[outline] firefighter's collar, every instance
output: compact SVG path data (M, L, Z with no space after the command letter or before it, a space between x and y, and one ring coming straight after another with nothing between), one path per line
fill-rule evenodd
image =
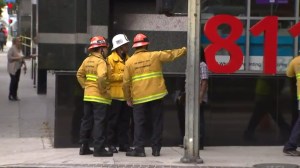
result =
M148 50L143 48L141 49L136 50L134 54L136 54L142 52L147 52Z
M113 51L111 55L111 56L114 62L115 61L123 61L119 55L118 55L116 51ZM126 61L129 57L128 54L127 56L126 54Z
M96 52L92 52L92 54L91 52L89 56L94 56L104 59L104 58L100 53Z

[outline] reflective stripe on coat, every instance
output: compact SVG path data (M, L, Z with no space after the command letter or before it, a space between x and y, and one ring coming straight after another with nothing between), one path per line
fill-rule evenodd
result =
M84 60L77 72L77 79L83 89L84 87L84 99L82 100L87 101L94 102L106 104L111 104L111 97L109 91L109 81L108 74L110 73L110 69L107 63L101 54L92 52L85 60Z
M138 104L147 102L163 98L167 94L167 90L165 84L162 71L162 64L165 62L172 61L186 54L186 49L184 46L183 48L170 50L158 51L148 51L144 49L139 49L126 61L124 70L123 83L123 88L125 99L132 101L133 104Z

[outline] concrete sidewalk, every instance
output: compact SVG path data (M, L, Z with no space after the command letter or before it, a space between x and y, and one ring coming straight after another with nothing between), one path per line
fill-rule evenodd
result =
M5 145L4 150L1 150L0 155L0 167L174 167L172 166L181 167L191 167L189 166L198 167L202 166L211 167L251 167L257 164L268 163L295 164L300 166L300 161L299 157L284 156L281 152L282 147L206 147L206 149L200 152L200 156L204 160L204 164L184 164L179 161L183 155L183 149L176 147L166 147L162 148L161 155L160 157L152 157L150 148L146 148L146 153L147 157L142 158L134 157L126 157L124 153L118 153L111 157L104 158L98 157L94 157L91 155L82 156L78 155L79 150L76 148L67 148L53 149L47 141L41 138L7 138L0 140L1 145Z
M1 83L0 88L0 167L191 167L196 167L205 166L214 167L218 166L223 167L251 167L256 164L269 163L283 163L300 165L300 157L295 157L285 156L282 152L282 146L275 146L267 147L263 146L257 147L236 146L228 147L205 147L205 150L200 152L200 156L204 160L204 164L184 164L179 161L183 157L184 149L177 147L163 147L161 153L161 157L152 157L150 148L146 148L146 158L125 157L125 153L118 153L109 158L102 158L90 156L78 156L79 148L62 148L58 149L52 147L53 131L53 122L49 122L50 117L54 122L54 97L55 79L52 73L48 73L48 82L47 95L37 95L36 88L33 87L33 83L30 72L31 62L27 61L28 70L27 74L22 73L19 86L19 96L22 101L16 102L12 102L8 100L8 90L10 78L6 71L6 55L7 47L4 52L0 53L0 79Z

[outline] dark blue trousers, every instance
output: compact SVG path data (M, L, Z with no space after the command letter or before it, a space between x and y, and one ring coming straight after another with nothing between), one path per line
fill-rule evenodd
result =
M285 150L296 150L298 145L297 144L298 141L300 136L300 110L298 110L298 118L295 123L289 138L288 142L285 144L284 149Z
M84 104L84 114L81 121L80 136L80 144L84 144L88 143L92 136L94 140L94 146L95 150L99 150L104 148L105 146L104 144L105 140L105 127L107 120L107 111L108 105L106 104L99 103L93 102L89 102L85 101Z
M145 147L146 135L146 121L149 120L146 116L145 112L150 112L151 114L152 133L151 140L151 144L152 148L155 148L160 149L162 145L163 122L163 103L162 99L157 99L159 100L156 100L144 103L133 105L133 109L134 129L134 139L133 146L136 148L143 148Z
M124 146L130 146L129 139L129 131L131 127L130 127L132 115L132 108L128 106L126 101L112 100L111 106L109 108L108 113L107 134L107 144L110 145L119 146L117 145Z
M18 69L15 74L15 75L10 74L11 82L10 80L9 92L9 96L13 96L11 97L16 98L19 96L17 94L19 82L20 77L21 69Z

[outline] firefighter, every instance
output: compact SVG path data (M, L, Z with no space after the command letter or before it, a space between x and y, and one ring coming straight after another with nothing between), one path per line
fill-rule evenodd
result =
M90 45L88 49L90 53L86 59L85 59L80 67L77 72L77 79L81 86L84 90L84 112L83 117L81 121L80 136L80 143L81 145L79 154L81 155L92 154L96 157L105 157L113 156L113 153L105 149L105 126L107 118L107 109L111 102L111 98L109 92L109 87L108 76L110 69L105 59L106 55L107 57L109 44L105 38L101 36L96 36L91 38ZM92 132L93 129L94 148L94 152L90 150L88 142Z
M290 62L287 67L286 74L288 77L292 78L296 78L296 82L297 90L295 94L297 95L298 105L298 117L294 125L290 134L289 140L285 143L283 150L283 151L286 155L293 156L300 156L300 151L297 150L300 136L300 58L299 56L295 56Z
M186 54L186 46L179 49L156 51L148 51L149 39L143 34L137 34L134 38L134 43L132 47L136 49L135 53L126 61L123 79L123 87L124 95L128 105L133 107L134 131L134 139L133 144L134 148L126 153L126 156L146 157L144 148L145 144L145 136L146 132L145 127L146 120L145 113L146 110L151 112L152 124L153 129L151 138L152 156L160 156L160 152L162 144L163 118L163 97L167 95L167 91L164 80L162 70L162 64L168 61L172 61Z
M119 152L118 151L115 146L119 145L119 151L124 152L128 151L130 146L129 143L129 136L130 120L132 113L132 107L128 106L124 98L122 87L123 75L125 63L129 57L127 53L129 49L129 41L126 35L122 34L119 34L113 37L112 42L113 46L111 55L108 56L108 62L111 68L110 81L110 91L112 98L112 103L110 107L108 115L107 136L107 140L108 148L111 152L115 153Z

